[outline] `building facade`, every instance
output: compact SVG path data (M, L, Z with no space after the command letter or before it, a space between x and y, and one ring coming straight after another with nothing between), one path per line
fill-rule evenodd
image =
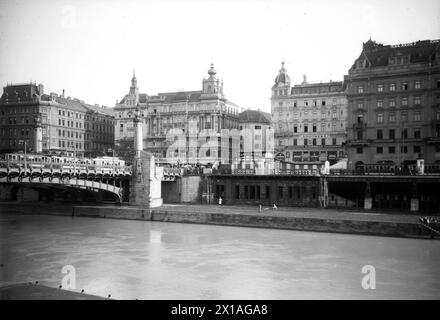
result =
M26 144L26 149L30 152L36 152L35 128L37 123L42 126L42 133L41 144L43 153L75 156L84 156L86 152L86 116L94 112L91 106L78 99L65 98L64 94L60 95L55 93L45 94L43 84L27 83L29 84L12 84L5 86L0 101L0 152L11 152L24 151L24 140ZM110 116L111 125L109 129L114 130L114 118ZM95 128L92 133L100 132ZM112 147L113 142L107 146Z
M363 44L363 49L345 77L348 87L348 122L347 126L348 138L347 146L349 161L348 165L350 169L363 164L394 164L400 166L414 162L419 158L423 158L426 163L440 162L440 57L439 40L418 41L414 43L394 45L387 45L379 44L371 40Z
M272 89L271 105L272 119L275 132L275 157L279 160L287 162L310 162L329 161L333 163L342 158L346 157L345 149L346 135L347 105L346 88L344 82L308 83L305 76L303 83L292 86L283 62Z
M247 109L239 114L240 144L240 158L233 159L234 169L252 170L248 172L261 172L265 167L265 162L273 161L273 134L274 132L272 127L271 114L257 110Z
M116 117L115 136L117 153L128 159L133 151L133 141L134 137L133 120L136 111L143 119L144 149L154 154L160 163L168 163L177 161L181 163L195 163L199 162L210 163L218 162L225 163L232 163L233 156L229 148L231 140L221 135L222 130L239 129L238 119L239 109L237 105L226 99L223 90L223 81L217 77L217 72L212 64L207 78L202 80L202 90L196 91L171 92L154 95L139 93L136 76L133 75L129 92L114 108ZM208 144L215 147L207 148L202 146Z

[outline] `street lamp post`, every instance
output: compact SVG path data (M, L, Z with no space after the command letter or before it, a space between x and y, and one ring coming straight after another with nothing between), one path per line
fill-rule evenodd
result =
M27 167L27 144L26 140L19 140L19 144L23 144L24 146L24 171L26 175Z

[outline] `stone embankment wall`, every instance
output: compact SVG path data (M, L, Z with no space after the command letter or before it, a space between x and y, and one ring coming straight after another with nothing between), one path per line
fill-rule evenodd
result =
M47 205L1 204L0 212L27 214L41 214L109 218L119 219L142 220L165 222L188 223L207 224L233 226L268 228L308 231L336 232L341 233L406 237L429 237L429 232L421 227L416 223L403 223L380 221L361 221L337 219L327 219L281 216L259 213L252 214L210 213L208 205L205 212L176 212L165 208L147 209L140 207L88 206L65 205L64 207Z

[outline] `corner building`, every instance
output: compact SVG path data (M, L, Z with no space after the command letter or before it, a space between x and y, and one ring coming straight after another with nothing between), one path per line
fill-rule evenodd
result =
M128 160L133 150L134 133L133 126L134 113L138 111L143 119L143 143L144 149L154 154L160 163L167 163L174 155L167 154L169 148L177 139L182 139L185 146L180 162L186 162L195 163L200 161L213 163L217 162L225 164L232 164L232 159L239 155L232 155L229 149L226 153L222 148L231 149L231 140L219 141L225 138L220 135L222 129L239 129L239 107L225 98L223 91L223 80L219 79L212 63L208 73L209 78L204 78L202 82L202 90L161 93L154 95L139 93L136 76L133 75L129 92L114 108L116 116L115 139L117 153ZM211 139L219 139L217 150L208 150L200 156L200 145L209 141ZM180 129L183 134L182 137L169 137L171 129ZM207 130L211 133L210 137L200 136L201 130ZM190 136L198 141L197 146L189 145ZM227 154L227 160L220 155Z
M283 62L272 88L271 106L272 118L275 134L275 157L279 160L287 162L320 162L328 160L333 163L342 158L346 157L345 147L346 137L347 102L346 85L342 82L308 83L305 75L303 82L292 87L291 82Z
M92 106L79 99L67 97L55 93L45 94L43 84L25 83L23 84L9 84L3 88L3 93L0 99L0 152L13 152L24 151L24 145L19 142L25 140L27 152L36 152L35 137L35 130L37 123L41 125L42 133L42 152L46 154L52 154L74 156L93 156L104 155L106 150L114 147L114 118L112 109L102 106ZM95 139L94 144L88 144L88 139ZM90 120L94 123L89 127L86 123Z
M406 164L412 164L419 158L424 158L426 165L440 161L440 55L439 40L427 40L404 44L392 45L383 45L369 39L363 46L361 54L355 61L345 78L348 85L348 142L347 147L349 159L349 169L364 164L391 164L402 166Z

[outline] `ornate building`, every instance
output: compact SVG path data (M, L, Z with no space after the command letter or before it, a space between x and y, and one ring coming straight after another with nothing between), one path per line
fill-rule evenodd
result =
M283 62L272 88L271 108L273 125L275 132L275 157L279 160L287 162L314 162L328 160L332 163L346 156L344 146L346 139L346 129L347 107L346 89L343 82L307 83L305 75L302 84L291 86L291 82Z
M399 165L409 164L416 161L417 157L424 158L426 163L440 162L440 40L426 40L408 44L390 45L379 44L371 39L362 45L363 50L350 69L348 74L345 78L348 85L348 145L349 167L353 168L361 164L391 163Z
M4 87L3 94L0 99L0 152L12 152L24 150L24 145L21 141L26 142L27 151L36 152L35 137L35 129L37 122L42 128L42 152L46 153L83 156L89 154L103 155L103 151L109 148L113 148L114 142L113 136L114 120L111 109L104 107L91 106L78 99L64 98L64 92L61 96L55 93L45 94L43 84L29 83L25 84L11 84ZM87 123L89 116L94 124L89 127ZM88 139L95 139L93 144L87 144ZM103 118L106 124L102 126Z
M133 75L129 92L115 107L116 120L115 133L116 147L118 155L125 156L128 160L133 150L133 118L137 109L143 119L144 149L154 154L160 163L169 163L171 158L176 159L174 154L167 154L169 147L176 143L183 146L179 152L179 163L186 162L195 163L200 161L213 163L217 161L224 163L232 163L233 156L230 151L230 141L224 141L228 137L221 137L221 129L238 129L238 117L239 109L237 105L226 99L223 90L223 81L217 77L217 72L212 64L208 72L209 77L202 80L202 90L196 91L171 92L154 95L148 95L144 93L139 93L136 76ZM218 147L208 150L201 155L200 149L203 144L218 139ZM198 140L197 146L188 142Z

